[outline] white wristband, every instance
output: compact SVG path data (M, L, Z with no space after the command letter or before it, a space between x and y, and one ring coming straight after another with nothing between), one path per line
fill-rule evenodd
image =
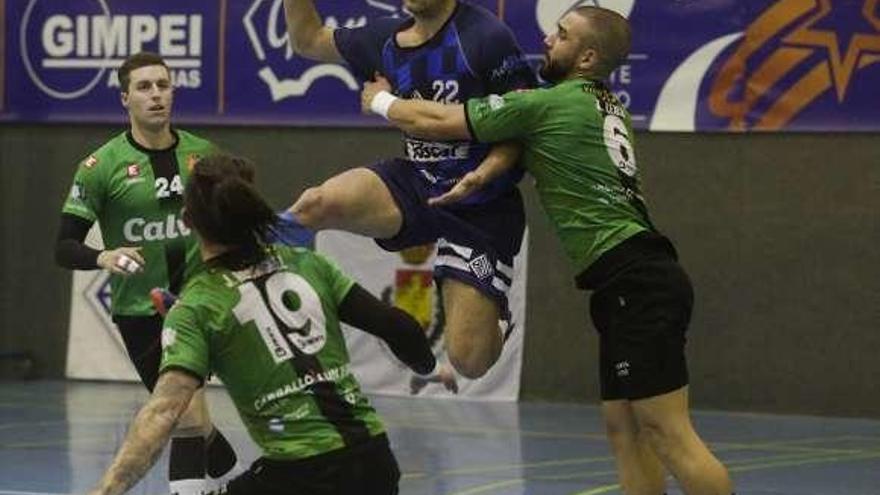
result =
M391 106L398 98L387 91L384 90L377 93L373 98L370 105L371 111L379 115L388 120L388 113Z

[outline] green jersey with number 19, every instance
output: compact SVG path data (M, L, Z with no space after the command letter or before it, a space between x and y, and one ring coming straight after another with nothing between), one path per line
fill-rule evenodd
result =
M349 368L349 358L336 310L355 283L342 274L334 264L320 255L301 248L273 246L263 263L237 271L225 269L210 261L188 281L180 298L166 317L162 338L163 352L160 370L181 369L202 379L213 371L223 381L251 437L262 449L266 457L282 460L301 459L360 444L385 430Z
M524 143L523 165L534 176L543 207L552 221L567 254L573 262L578 273L583 272L605 252L633 235L652 228L640 189L640 180L633 147L631 120L629 113L602 83L580 79L564 81L551 88L515 92L469 100L466 106L468 124L472 134L477 140L490 142L514 140Z
M152 287L163 287L177 293L189 271L200 262L197 244L180 217L183 190L189 175L189 170L199 158L212 153L215 149L212 143L181 130L175 130L176 143L166 150L149 150L139 145L127 131L108 142L79 164L69 196L63 207L64 212L99 224L105 248L114 249L123 246L141 247L145 263L143 272L127 276L111 275L112 313L116 315L147 316L155 312L148 295Z

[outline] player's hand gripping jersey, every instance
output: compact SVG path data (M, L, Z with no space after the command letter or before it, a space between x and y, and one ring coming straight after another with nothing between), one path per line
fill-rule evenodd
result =
M203 380L212 371L223 380L252 438L269 458L290 460L308 457L362 443L383 431L383 426L349 369L349 359L338 315L338 307L354 284L324 257L304 249L275 246L266 260L255 267L232 271L210 261L188 281L180 299L167 315L162 341L164 350L161 369L181 369Z
M366 26L351 29L339 28L334 31L335 44L340 53L361 79L368 80L377 72L385 76L392 85L394 94L404 98L415 98L451 103L463 102L470 98L535 86L536 80L510 30L489 11L460 1L453 15L434 37L422 45L414 47L401 47L396 40L396 34L412 25L413 19L387 18L372 19ZM404 156L416 166L429 186L430 196L438 196L446 192L466 173L476 168L488 153L490 145L466 141L428 141L404 136ZM482 203L495 198L512 188L522 176L522 170L515 168L463 202L467 204Z
M89 222L98 221L106 250L124 246L140 246L146 263L143 272L125 277L111 275L112 311L113 315L142 316L154 314L154 309L147 295L152 287L166 287L178 293L185 277L200 261L196 242L180 216L183 189L189 176L189 169L198 159L215 151L212 143L182 130L175 130L177 141L171 148L163 150L149 150L137 144L128 132L118 135L80 163L69 195L63 207L63 212L77 216Z

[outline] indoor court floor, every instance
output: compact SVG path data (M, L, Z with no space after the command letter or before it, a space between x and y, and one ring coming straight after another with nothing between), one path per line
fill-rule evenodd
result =
M374 397L374 403L384 419L402 470L401 495L462 495L493 494L578 495L621 494L596 406L540 403L492 403L443 400ZM0 382L0 495L60 495L84 493L95 482L124 437L128 422L148 395L139 385L90 382ZM880 495L880 421L873 420L698 411L693 414L698 430L732 472L738 495ZM245 460L252 461L257 454L224 391L213 387L208 394L215 420ZM129 493L148 495L168 493L165 475L167 460L163 457L155 469ZM673 481L668 494L680 494Z

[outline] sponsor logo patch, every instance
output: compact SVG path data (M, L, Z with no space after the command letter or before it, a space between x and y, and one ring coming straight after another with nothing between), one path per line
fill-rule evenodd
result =
M483 279L490 277L494 274L494 269L487 256L483 254L468 262L471 270L478 278Z

